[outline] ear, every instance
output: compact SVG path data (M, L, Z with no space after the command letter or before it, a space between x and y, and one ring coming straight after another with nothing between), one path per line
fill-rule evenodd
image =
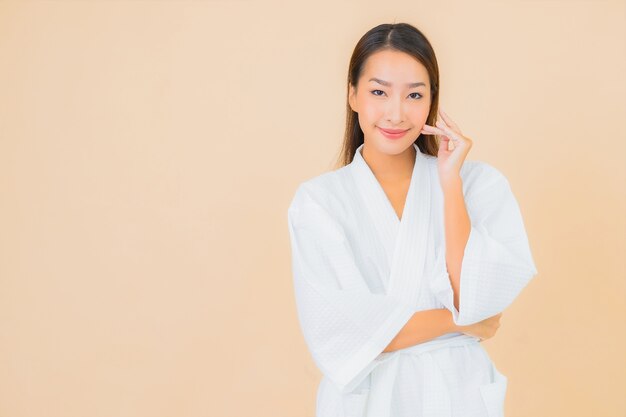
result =
M356 91L354 87L350 84L349 87L349 94L348 98L349 104L352 110L358 113L357 109L356 108L356 99L355 94L356 96Z

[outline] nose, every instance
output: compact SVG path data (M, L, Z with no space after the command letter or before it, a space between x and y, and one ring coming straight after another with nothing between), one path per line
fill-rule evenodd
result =
M403 120L403 109L401 99L398 95L395 98L388 100L387 104L386 113L386 118L389 123L393 125L400 124Z

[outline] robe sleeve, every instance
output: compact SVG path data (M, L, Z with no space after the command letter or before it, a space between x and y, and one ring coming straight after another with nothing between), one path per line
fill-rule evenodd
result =
M358 386L375 366L377 358L415 312L413 307L401 303L397 298L381 293L372 293L367 286L340 221L300 187L288 210L288 220L291 243L294 290L299 322L307 346L317 367L342 393L348 393Z
M454 322L458 325L469 325L483 320L504 311L514 300L537 272L530 248L519 206L506 177L493 166L482 163L479 176L472 180L465 195L465 201L471 225L470 235L464 251L460 279L459 310L454 305L454 294L445 264L445 247L439 251L437 258L437 270L445 272L435 275L431 283L431 288L438 299L452 313Z

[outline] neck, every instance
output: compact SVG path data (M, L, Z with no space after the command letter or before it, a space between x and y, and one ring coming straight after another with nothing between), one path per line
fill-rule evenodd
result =
M412 143L403 153L395 155L391 155L378 152L364 144L362 151L363 158L374 174L379 181L392 182L403 181L411 178L416 156L416 151Z

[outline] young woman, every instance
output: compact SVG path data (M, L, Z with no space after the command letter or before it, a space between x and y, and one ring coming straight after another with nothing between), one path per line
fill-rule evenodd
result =
M498 371L479 341L494 336L503 310L511 304L537 271L533 260L519 207L504 174L485 162L464 160L473 143L443 111L438 110L439 76L435 53L423 33L407 23L382 24L368 31L357 44L351 58L348 75L347 122L342 154L343 166L300 183L288 209L294 283L299 320L306 343L323 376L317 391L317 417L438 417L503 416L507 377Z

